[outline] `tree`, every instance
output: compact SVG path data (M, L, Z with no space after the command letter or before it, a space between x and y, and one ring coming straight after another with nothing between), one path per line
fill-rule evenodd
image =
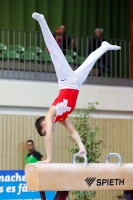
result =
M98 162L97 160L101 155L100 146L102 142L101 140L96 140L95 136L96 137L99 133L100 135L100 129L97 127L96 126L93 130L89 122L90 114L90 112L95 110L95 106L99 103L89 103L87 108L79 111L75 111L74 113L74 117L70 119L73 121L75 128L78 132L85 147L86 148L88 161L90 163L94 163ZM96 193L95 191L75 191L71 193L74 195L74 200L90 200L95 197ZM73 154L77 153L79 150L77 144L75 144L72 149L66 149ZM77 162L81 162L82 160L83 159L78 157L77 160Z

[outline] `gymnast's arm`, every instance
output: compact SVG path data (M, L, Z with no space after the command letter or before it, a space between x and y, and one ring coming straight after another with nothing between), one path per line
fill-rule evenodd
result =
M86 153L85 147L84 146L79 135L72 125L70 121L67 119L63 120L65 121L60 121L61 124L65 126L65 127L69 132L72 137L79 147L80 151L78 153L79 156L81 153Z
M46 115L45 119L46 125L46 130L45 143L46 153L47 157L45 161L43 162L45 163L49 163L51 162L52 146L52 138L53 126L53 122L55 118L56 114L56 111L54 107L52 105Z

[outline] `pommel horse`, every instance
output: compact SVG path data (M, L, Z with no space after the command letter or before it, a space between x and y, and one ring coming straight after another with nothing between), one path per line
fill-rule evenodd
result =
M84 159L84 163L76 163L77 153L73 157L73 163L64 164L62 163L55 163L45 164L39 163L27 164L25 167L25 172L28 190L36 191L40 191L41 197L42 200L46 200L45 193L41 191L58 191L55 196L54 200L64 200L67 198L69 191L79 191L96 190L94 191L103 190L125 190L125 197L129 200L133 199L133 163L123 163L120 155L116 153L109 153L106 157L106 163L88 163L86 155L82 154ZM118 163L109 163L110 156L117 156L118 159Z

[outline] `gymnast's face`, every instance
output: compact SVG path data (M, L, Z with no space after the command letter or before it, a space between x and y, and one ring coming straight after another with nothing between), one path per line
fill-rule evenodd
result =
M41 133L44 137L46 134L46 124L45 120L41 123L42 129ZM55 124L53 122L52 128L52 132L54 132L55 128Z
M46 134L46 126L45 119L41 124L42 128L41 133L44 137Z

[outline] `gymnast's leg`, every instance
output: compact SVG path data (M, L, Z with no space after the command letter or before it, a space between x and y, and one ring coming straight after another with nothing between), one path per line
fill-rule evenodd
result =
M39 22L43 35L46 45L50 53L52 61L54 65L56 73L58 80L58 81L65 80L72 80L76 78L75 74L69 65L65 57L57 43L50 30L44 18L44 16L38 13L33 13L32 16L35 19Z
M111 45L107 42L103 41L105 42L102 42L102 43L101 47L100 47L89 55L89 56L78 69L73 72L76 74L77 78L77 83L79 87L82 85L82 84L86 79L89 73L93 67L95 63L103 54L109 50L119 50L122 48L120 47L115 45Z

